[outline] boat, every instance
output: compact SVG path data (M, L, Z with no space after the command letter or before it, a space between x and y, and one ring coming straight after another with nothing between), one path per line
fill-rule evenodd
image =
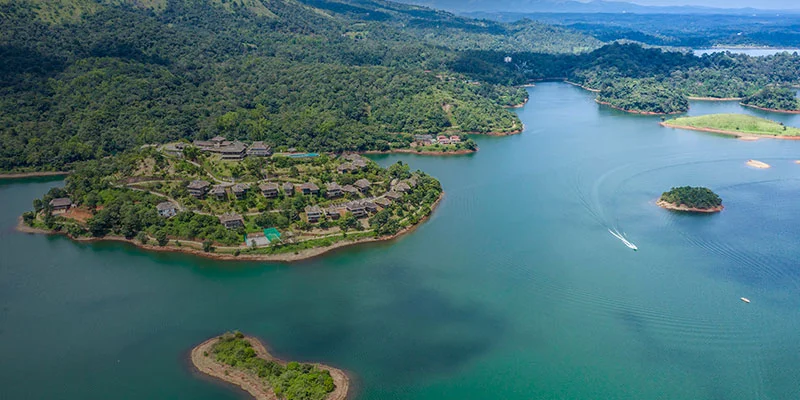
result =
M629 248L635 251L638 251L638 247L634 244L629 241L622 235L617 232L613 231L610 229L608 229L609 233L610 233L614 236L620 240Z
M746 303L750 303L751 301L747 298L743 297L739 298L742 299L740 300Z

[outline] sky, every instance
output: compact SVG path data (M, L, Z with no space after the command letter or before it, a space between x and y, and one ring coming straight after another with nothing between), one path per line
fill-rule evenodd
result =
M800 1L796 0L629 0L628 2L644 5L656 5L660 6L673 5L687 5L702 6L724 8L742 8L749 7L761 9L800 9Z

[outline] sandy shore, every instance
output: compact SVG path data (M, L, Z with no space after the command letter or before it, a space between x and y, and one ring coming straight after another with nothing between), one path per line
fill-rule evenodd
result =
M711 97L705 97L687 96L688 101L689 100L698 101L712 101L710 102L719 101L740 101L744 98L738 97L721 98Z
M628 110L615 106L607 102L602 101L598 99L594 100L599 104L604 105L617 110L632 114L641 115L671 115L682 114L687 111L678 111L670 113L661 113L644 111Z
M693 208L682 204L678 205L661 200L658 200L656 203L658 206L669 210L685 212L708 213L714 213L722 211L725 207L721 205L720 206L708 209Z
M800 114L800 110L785 110L775 109L765 108L757 106L745 104L740 102L739 104L742 106L746 107L760 110L764 111L780 113L789 114Z
M750 159L752 160L748 160L746 164L749 166L761 169L766 169L772 167L768 164L757 160Z
M70 172L66 171L50 171L48 172L34 172L18 173L14 173L0 174L0 179L15 179L37 177L62 176L70 175Z
M254 374L247 373L216 361L213 356L211 349L219 338L215 337L200 344L192 349L190 357L192 363L196 369L205 374L240 387L249 393L257 400L279 400L272 389ZM326 400L346 400L349 388L350 380L344 371L322 364L314 363L313 365L330 373L336 387L328 396ZM258 357L276 362L282 365L286 365L285 361L273 357L259 340L253 337L248 336L244 338L250 342Z
M724 134L736 137L744 140L753 141L762 138L768 138L788 140L800 140L800 136L784 136L774 135L756 134L710 128L704 128L691 126L677 125L671 124L667 122L660 122L659 124L664 127L677 129L681 129L705 132Z
M475 150L464 149L455 151L450 151L446 152L442 151L417 151L413 149L395 149L387 151L380 151L374 150L362 152L362 154L391 154L395 153L406 154L414 154L432 156L447 156L460 155L471 154L476 152L480 149L476 148Z
M185 240L177 239L182 245L178 246L174 245L175 239L170 239L169 245L161 246L149 244L143 244L137 240L118 236L106 236L98 238L92 237L88 238L84 237L75 238L70 236L65 232L58 232L30 227L25 224L19 216L16 228L19 232L35 234L62 235L78 242L90 243L95 242L120 242L127 243L147 251L173 253L183 253L215 260L238 261L261 261L289 263L307 260L322 256L333 251L366 243L391 241L411 232L428 220L442 200L446 193L442 192L436 202L431 205L431 213L420 220L417 224L405 228L390 236L364 238L351 241L341 241L328 246L301 250L297 252L290 252L275 254L241 254L237 256L231 253L206 252L202 250L202 243ZM236 249L245 250L245 247L225 247L224 250L235 251Z

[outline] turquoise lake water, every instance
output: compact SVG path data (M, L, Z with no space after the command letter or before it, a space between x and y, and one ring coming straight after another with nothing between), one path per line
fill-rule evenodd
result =
M400 159L441 179L447 195L433 217L416 231L396 241L341 251L326 257L292 265L220 262L183 255L146 253L124 244L78 244L64 238L15 233L16 217L58 180L0 181L0 399L243 399L245 394L192 372L186 357L190 348L209 337L234 328L262 338L280 357L325 362L347 370L355 377L356 399L652 399L739 400L800 398L800 177L800 141L764 140L747 142L723 136L659 127L659 117L629 115L597 105L591 94L566 84L544 83L530 89L529 105L517 111L527 128L523 134L509 137L475 137L481 151L467 156L429 157L408 154L376 157L384 165ZM721 195L727 208L720 214L695 216L672 213L654 206L661 192L678 185L706 185ZM735 102L692 102L691 115L733 111L764 116L800 127L800 116L772 114L742 108ZM635 253L609 233L615 228L640 248ZM761 170L744 165L749 158L768 162L773 168Z

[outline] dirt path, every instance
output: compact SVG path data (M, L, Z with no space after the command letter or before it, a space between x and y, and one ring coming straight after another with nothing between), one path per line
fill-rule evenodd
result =
M256 376L231 367L216 361L213 356L211 350L219 338L215 337L204 342L194 348L191 352L190 358L195 368L201 372L239 387L251 394L256 400L279 400L272 388L261 379ZM350 382L344 371L320 363L313 363L316 367L328 371L333 379L335 386L334 391L329 394L326 400L346 400ZM267 360L271 360L285 366L286 362L272 356L257 338L248 336L244 338L250 342L258 357Z

